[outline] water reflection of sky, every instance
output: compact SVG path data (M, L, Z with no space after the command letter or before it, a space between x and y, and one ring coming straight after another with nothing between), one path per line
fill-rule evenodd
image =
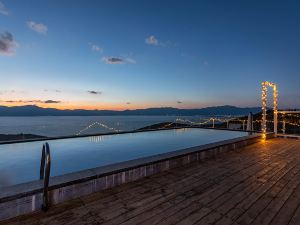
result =
M159 131L133 133L101 136L55 140L48 141L51 149L52 161L52 168L51 175L54 176L110 164L168 152L180 149L196 146L239 137L247 135L247 133L242 132L205 129L192 129L179 129ZM4 145L0 145L0 176L0 180L6 183L15 184L38 179L39 173L41 150L43 142L29 142L23 143Z
M158 123L167 122L176 122L176 119L181 119L185 121L198 122L206 121L211 117L201 116L186 116L182 117L174 116L88 116L84 117L76 116L49 116L47 117L0 117L0 129L2 134L14 134L27 133L46 136L49 137L70 135L74 135L79 133L84 134L89 134L113 132L117 130L128 131L137 129Z

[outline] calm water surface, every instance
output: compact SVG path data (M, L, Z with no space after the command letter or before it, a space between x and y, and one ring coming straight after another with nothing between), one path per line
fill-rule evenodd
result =
M49 137L81 134L86 134L105 133L119 130L124 131L129 131L137 129L157 123L166 122L174 122L179 116L50 116L46 117L42 117L0 117L0 134L18 134L23 133L40 135ZM200 121L205 119L208 117L198 116L191 116L189 117L181 117L179 118L187 119L191 121Z
M239 137L247 135L245 132L229 131L190 128L188 129L183 129L159 131L99 136L54 140L48 141L50 145L52 157L52 165L51 176L55 176L114 163L130 160L186 148ZM24 143L0 145L0 185L5 186L38 179L42 144L44 142L29 142Z

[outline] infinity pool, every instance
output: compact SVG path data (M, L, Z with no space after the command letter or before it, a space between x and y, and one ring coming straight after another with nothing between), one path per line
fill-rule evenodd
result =
M106 165L130 160L192 147L240 137L249 135L247 132L227 131L209 129L189 128L187 129L181 129L145 132L121 134L98 136L52 140L48 141L51 151L52 163L51 176L55 176ZM28 142L12 144L6 144L0 145L0 187L12 185L39 179L39 171L42 145L45 141L36 141L34 142Z

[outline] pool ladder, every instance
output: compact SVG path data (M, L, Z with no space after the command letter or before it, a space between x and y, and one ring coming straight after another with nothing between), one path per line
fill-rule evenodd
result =
M40 180L43 180L43 198L42 209L43 211L47 211L49 207L49 200L48 191L50 174L51 166L51 157L49 144L47 142L43 145L42 152L40 168Z

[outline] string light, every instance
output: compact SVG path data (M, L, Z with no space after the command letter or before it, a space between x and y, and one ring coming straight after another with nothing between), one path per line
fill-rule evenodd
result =
M277 85L274 83L267 81L263 82L262 83L262 97L261 95L262 101L262 122L261 127L263 135L264 134L266 134L267 128L266 124L267 120L266 121L267 111L267 87L272 87L273 89L273 102L274 120L274 132L276 135L277 131L277 116L278 112L277 107L277 99L278 95L277 90Z
M300 124L289 122L284 122L287 124L294 126L300 127Z
M83 129L81 130L76 134L77 136L82 134L84 132L93 127L98 126L102 127L111 131L117 132L121 132L121 130L111 127L108 126L102 123L98 122L94 122Z
M174 121L184 123L188 123L192 125L204 125L209 123L218 122L224 123L231 122L240 122L244 123L247 121L239 118L233 118L225 119L212 117L206 120L203 121L205 122L199 122L191 121L187 119L184 119L178 118Z
M168 123L161 127L162 129L171 127L174 124L179 123L190 124L191 126L196 125L200 126L201 125L205 125L211 123L218 122L223 123L227 123L227 127L230 121L231 122L239 122L244 124L247 120L239 118L240 117L234 118L236 117L222 118L213 117L206 119L202 119L202 122L197 122L186 119L178 118L176 118L174 122L172 122ZM102 127L110 131L116 132L120 132L123 131L113 127L109 127L108 125L98 122L94 122L78 132L76 135L80 135L86 131L96 126ZM260 123L263 125L265 124L264 128L263 126L262 128L263 134L266 134L266 124L269 123L273 123L276 121L264 119L264 115L262 120L254 120L253 123ZM294 122L290 122L285 120L281 121L278 122L282 123L284 123L287 125L300 127L300 121L299 119L298 123ZM284 111L278 111L276 110L277 113L280 113L285 115L285 116L289 115L291 117L296 117L297 119L300 118L300 115L294 115L298 112L296 112L292 114L285 114ZM262 102L266 102L266 98L266 94L262 94L263 98L265 98ZM275 105L277 109L277 102ZM263 135L264 138L267 135ZM276 98L277 100L277 96L276 94Z
M300 118L299 114L298 116L293 114L298 112L297 111L293 112L294 111L278 111L278 92L276 84L268 81L261 82L262 86L261 100L262 104L262 119L253 121L253 123L261 123L262 135L265 139L267 130L267 122L274 123L274 133L277 134L277 122L278 124L277 118L279 113L281 113L285 116L289 116L293 117ZM185 119L177 118L174 122L166 124L161 128L168 128L173 124L177 122L186 123L193 125L203 125L207 124L212 123L214 128L215 122L227 123L227 127L230 122L242 122L244 127L246 120L239 118L228 118L230 119L214 118L212 117L202 122L198 122L192 121ZM268 87L271 87L273 90L273 103L274 121L267 121L267 95ZM79 135L85 131L95 126L99 126L115 132L120 132L121 130L111 127L99 122L94 122L78 132L76 135ZM282 123L300 127L300 124L296 123L284 121ZM300 119L299 122L300 123Z

